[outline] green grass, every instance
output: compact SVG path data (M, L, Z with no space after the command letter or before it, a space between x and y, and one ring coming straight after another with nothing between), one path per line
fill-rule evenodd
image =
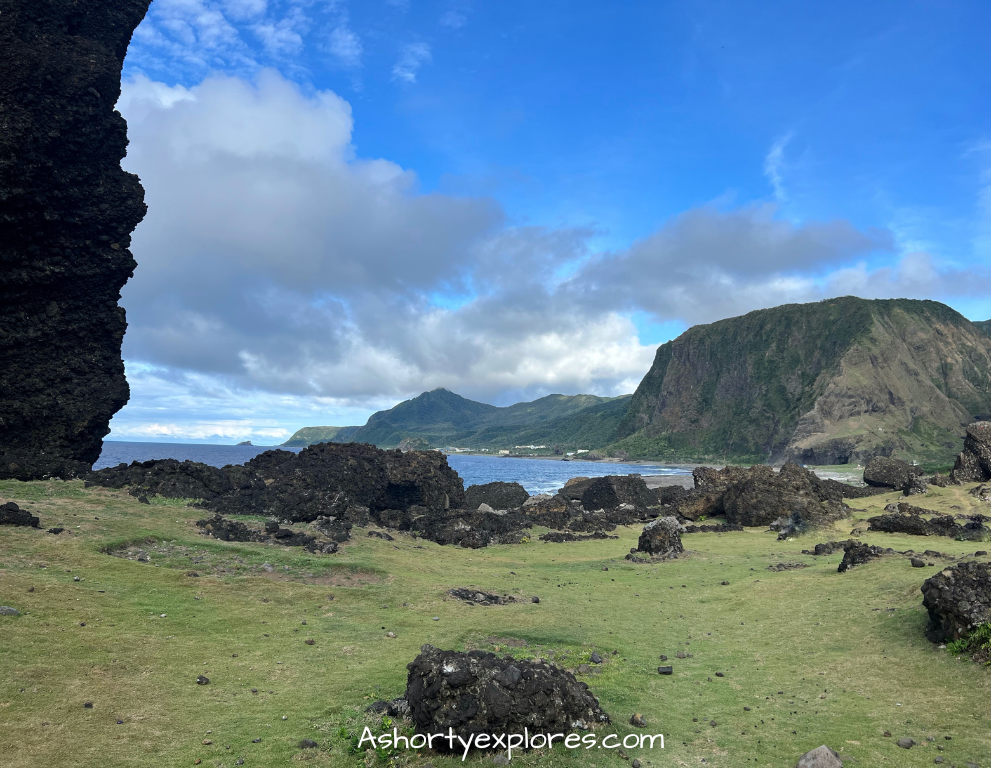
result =
M403 694L408 663L424 643L455 649L482 648L576 667L596 649L607 659L600 672L584 676L622 737L632 712L645 715L650 733L665 733L667 749L628 753L650 765L793 766L804 752L825 742L863 766L924 766L942 753L948 765L988 761L991 670L937 649L924 639L920 584L935 568L913 569L906 558L893 557L837 575L840 554L816 559L799 553L821 539L847 537L858 520L844 520L830 533L784 542L765 532L686 535L687 559L647 566L623 561L640 529L620 528L620 540L502 546L472 552L398 535L392 543L358 534L337 556L319 556L275 546L218 542L198 535L194 522L205 513L186 505L142 505L127 494L68 483L0 483L0 501L14 500L65 532L57 537L38 530L0 528L0 604L15 606L24 615L0 620L0 764L8 768L43 766L132 766L233 765L242 756L247 766L364 766L365 755L348 754L348 735L380 720L362 711L371 701ZM557 749L514 756L514 765L623 766L615 752ZM541 598L541 602L474 608L446 597L449 587L468 586ZM936 549L956 555L975 549L972 542L867 533L862 540L899 549ZM936 489L918 503L946 513L972 509L979 504L961 488ZM449 767L460 760L410 751L395 755L398 765ZM851 501L860 519L876 513L896 495ZM125 544L149 553L148 563L109 555ZM770 573L765 567L778 562L807 562L803 570ZM658 676L659 654L669 655L675 675ZM920 744L908 752L893 741L907 734ZM320 742L319 750L299 750L303 737ZM201 673L212 680L206 687L194 684ZM675 659L678 649L694 658Z

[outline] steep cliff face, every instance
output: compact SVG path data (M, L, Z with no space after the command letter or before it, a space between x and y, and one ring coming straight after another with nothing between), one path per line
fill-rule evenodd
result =
M127 321L119 305L120 291L136 265L129 250L131 232L145 215L144 193L137 177L121 170L120 163L127 147L126 122L116 110L123 61L132 33L146 13L151 0L0 0L0 477L32 479L48 476L71 476L87 469L98 458L111 416L127 402L129 393L120 352Z
M652 368L639 387L618 435L621 446L634 454L758 460L792 459L809 463L828 464L860 461L875 455L896 455L928 462L952 462L967 423L991 413L991 337L950 308L936 302L904 300L868 300L846 297L814 304L788 305L694 328L659 348Z

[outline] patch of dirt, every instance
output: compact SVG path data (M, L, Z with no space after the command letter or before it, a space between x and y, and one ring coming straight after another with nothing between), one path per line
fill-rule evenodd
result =
M332 586L346 588L359 588L387 581L382 576L368 572L352 571L340 571L318 576L310 574L303 576L276 571L270 572L264 572L251 574L277 581L289 581L314 585Z
M797 569L801 569L809 567L807 564L801 563L779 563L767 566L767 570L778 572Z
M522 639L507 637L490 636L486 638L485 642L489 644L515 648L524 648L528 647L528 642Z
M330 572L316 572L310 567L298 567L272 564L268 562L250 563L241 556L230 552L219 552L195 546L147 539L139 542L132 542L104 551L108 555L137 562L186 572L191 577L214 576L223 577L228 576L261 577L277 581L343 587L362 587L383 581L381 576L368 572L337 568Z

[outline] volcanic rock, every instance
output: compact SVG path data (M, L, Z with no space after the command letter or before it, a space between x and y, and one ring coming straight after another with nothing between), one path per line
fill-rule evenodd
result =
M40 519L32 515L26 510L20 509L16 503L12 502L8 502L0 506L0 525L8 525L38 528L40 524Z
M782 517L790 520L795 512L799 513L800 528L816 527L849 515L842 499L864 495L863 490L834 481L820 479L812 472L792 463L786 463L778 473L768 466L758 465L748 468L730 466L718 471L708 467L697 467L693 473L696 488L672 503L673 510L681 518L694 521L702 517L724 516L730 524L750 526L768 525Z
M530 498L529 494L521 484L514 482L506 482L496 481L485 484L469 486L465 493L467 508L471 510L477 510L482 503L487 504L494 510L502 510L521 507Z
M950 477L956 482L983 482L991 480L991 421L978 421L966 427L966 436L964 442L964 450L958 455Z
M680 536L684 529L675 517L668 516L656 519L644 526L643 530L638 540L638 550L654 558L675 558L685 551Z
M450 727L464 739L473 734L498 734L521 733L525 727L532 732L568 732L610 722L586 684L577 680L571 673L541 661L519 660L478 651L460 652L443 650L425 644L416 659L408 665L408 680L406 698L417 733L447 733Z
M799 760L797 768L842 768L843 763L838 754L825 745L821 746L808 752Z
M160 459L119 465L88 473L85 483L115 489L129 487L132 495L157 495L167 498L186 498L211 500L234 492L236 486L229 471L232 467L218 468L198 462L169 459ZM242 467L238 467L237 478L241 483L256 489L266 489L264 480L253 473L245 473Z
M684 527L683 533L715 533L738 532L744 531L743 525L733 524L697 525L692 524Z
M595 540L615 539L620 538L617 536L611 536L600 531L597 531L590 534L575 534L570 532L552 531L540 536L539 540L551 543L566 543L582 541Z
M877 456L868 461L864 470L864 482L870 486L901 490L908 484L911 478L915 477L918 473L917 469L903 461L883 456Z
M958 524L952 516L938 514L933 511L903 503L885 507L886 514L869 518L869 530L883 532L926 536L935 535L950 537L960 540L970 540L981 541L987 537L988 531L979 520L972 520L963 525ZM929 520L923 519L922 514L932 515Z
M855 566L865 564L882 556L884 552L880 547L868 545L858 542L849 542L844 547L844 556L838 568L838 572L842 573Z
M119 167L127 146L126 123L114 107L120 95L121 68L133 32L144 16L151 0L4 0L0 5L0 212L0 347L4 362L0 369L0 477L24 480L81 476L99 459L110 418L128 401L129 392L120 351L126 324L124 310L118 306L120 291L137 266L129 250L131 233L147 212L139 179Z
M923 604L930 614L925 636L932 642L939 643L956 640L970 633L980 625L991 620L991 564L969 561L945 569L926 580L922 586Z
M489 593L473 588L460 587L449 590L448 594L459 600L484 606L499 605L504 605L517 602L526 603L531 603L530 599L526 598L518 598L514 596L502 596L493 593Z
M0 615L11 616L21 616L20 612L12 607L8 606L0 606Z

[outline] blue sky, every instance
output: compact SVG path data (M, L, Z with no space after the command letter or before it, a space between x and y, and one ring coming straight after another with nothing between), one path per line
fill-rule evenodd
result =
M778 3L668 2L649 3L251 0L155 0L128 53L121 110L130 123L131 150L124 164L146 184L150 212L133 240L139 270L122 295L131 326L124 346L133 400L114 420L112 438L273 442L302 425L362 423L370 412L438 385L497 405L554 392L630 392L649 367L655 346L689 326L776 304L845 294L937 298L976 320L991 317L987 280L991 255L991 76L980 51L991 8L979 2Z

